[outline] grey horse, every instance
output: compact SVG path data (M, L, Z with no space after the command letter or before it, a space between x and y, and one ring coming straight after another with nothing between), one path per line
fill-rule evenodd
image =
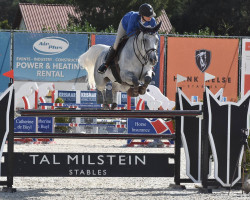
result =
M107 82L112 81L112 109L115 109L117 106L117 92L127 92L131 96L137 96L140 94L145 94L147 86L148 86L152 79L153 71L154 66L157 64L158 60L157 49L158 49L159 37L157 33L161 25L161 22L154 27L146 27L140 24L140 30L134 35L128 38L128 40L125 45L120 54L118 64L119 63L121 83L117 82L116 78L114 77L110 68L103 74L98 73L97 68L104 62L106 54L109 50L110 46L99 44L91 46L88 51L81 55L78 60L79 64L85 68L88 73L88 79L89 85L91 89L96 89L102 92L103 98L103 104L107 106L106 95L106 86Z

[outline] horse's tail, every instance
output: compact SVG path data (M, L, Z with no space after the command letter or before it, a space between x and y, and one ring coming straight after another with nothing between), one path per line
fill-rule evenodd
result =
M94 78L94 74L95 64L99 55L102 53L105 48L103 45L92 45L88 50L88 51L81 55L78 60L78 63L85 68L88 73L88 79L89 85L91 89L95 89L96 87L95 79Z

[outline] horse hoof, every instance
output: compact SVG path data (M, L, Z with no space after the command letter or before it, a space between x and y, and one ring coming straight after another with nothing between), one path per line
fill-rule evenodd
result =
M131 97L132 97L133 92L133 88L131 87L130 87L127 92L127 95Z
M128 95L131 97L135 97L139 96L138 89L139 88L136 89L131 87L127 92L127 96Z
M118 105L116 104L118 103L113 103L111 107L111 110L117 110Z
M134 92L132 96L133 97L138 97L139 95L139 93L138 92Z
M138 90L138 91L140 95L144 95L146 92L146 88L142 86L140 86Z

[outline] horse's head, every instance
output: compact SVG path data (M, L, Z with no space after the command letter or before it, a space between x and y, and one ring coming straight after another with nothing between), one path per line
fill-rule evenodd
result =
M141 52L145 51L145 55L143 55L151 65L155 65L158 61L158 56L157 52L159 40L159 37L157 33L161 25L161 22L154 27L152 27L144 26L143 24L139 23L140 25L140 33L138 36L138 43L140 43L141 48Z

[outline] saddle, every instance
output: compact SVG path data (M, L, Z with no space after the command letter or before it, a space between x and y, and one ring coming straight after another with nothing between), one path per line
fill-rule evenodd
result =
M121 84L122 82L120 75L120 68L118 63L121 52L129 38L130 37L125 36L123 37L122 37L118 45L118 47L113 59L111 63L110 64L110 68L114 77L117 80L115 81Z

